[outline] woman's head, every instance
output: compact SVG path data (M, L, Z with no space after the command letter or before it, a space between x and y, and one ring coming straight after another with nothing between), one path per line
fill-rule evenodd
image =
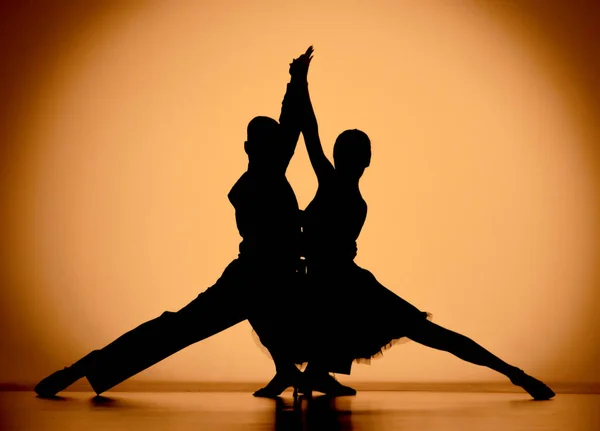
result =
M370 166L371 154L371 145L369 137L363 132L356 129L343 131L337 138L334 147L334 160L336 171L345 176L360 178L366 167Z

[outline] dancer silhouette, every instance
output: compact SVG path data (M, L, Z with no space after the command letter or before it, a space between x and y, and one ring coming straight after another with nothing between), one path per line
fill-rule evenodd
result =
M310 309L310 318L303 320L303 335L311 339L308 365L302 383L307 391L324 386L331 395L353 395L354 389L332 383L328 373L350 374L352 361L369 360L404 337L429 347L448 352L470 363L487 367L508 377L513 384L521 387L537 400L551 399L555 394L548 386L497 357L469 338L431 322L426 314L379 283L372 273L358 266L354 261L357 251L356 243L367 216L367 205L360 192L359 181L371 160L371 145L368 136L360 130L346 130L337 137L334 147L334 166L323 153L318 131L318 125L307 87L301 103L304 107L302 131L311 164L318 180L318 187L315 197L304 211L303 222L303 244L307 270L304 286L304 309Z
M264 345L269 349L278 373L292 380L299 372L289 357L288 346L291 341L280 323L287 315L287 303L297 291L300 254L300 213L296 197L285 175L300 134L298 107L298 97L306 83L305 70L290 67L291 78L283 101L279 123L272 118L259 116L251 120L247 128L247 140L244 145L249 161L247 170L234 185L228 196L235 210L236 222L242 240L239 246L239 257L229 264L217 282L178 312L166 312L128 332L100 350L95 350L65 369L55 372L38 383L34 390L39 396L50 397L63 390L82 377L86 377L97 394L101 393L186 347L248 319Z

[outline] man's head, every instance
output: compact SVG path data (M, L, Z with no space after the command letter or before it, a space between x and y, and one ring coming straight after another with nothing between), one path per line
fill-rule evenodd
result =
M356 178L360 178L366 167L370 166L371 154L371 144L367 135L363 132L356 129L348 130L341 133L336 140L334 147L334 162L336 171L345 176Z
M250 121L247 128L247 139L244 146L251 164L258 167L262 170L276 170L281 159L279 153L282 147L281 143L282 137L281 127L277 121L269 117L261 116L257 116Z

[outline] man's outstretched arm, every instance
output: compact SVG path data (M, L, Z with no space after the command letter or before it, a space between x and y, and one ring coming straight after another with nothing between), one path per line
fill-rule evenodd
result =
M302 116L305 110L303 101L307 90L307 78L308 68L313 49L311 45L304 54L290 64L290 72L291 78L287 86L286 92L282 103L282 107L279 122L281 126L282 134L282 153L284 168L286 170L295 151L299 137L303 120Z

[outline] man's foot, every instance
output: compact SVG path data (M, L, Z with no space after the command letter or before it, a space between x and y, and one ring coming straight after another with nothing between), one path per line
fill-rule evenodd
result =
M45 398L49 398L54 396L84 376L83 372L77 371L72 367L67 367L62 370L60 370L43 379L35 386L34 390L38 396Z
M322 372L324 373L305 373L306 380L304 385L300 388L300 392L306 393L314 390L333 397L342 396L354 396L358 392L353 388L344 385L339 382L332 376L328 373Z
M271 398L275 398L288 388L291 387L298 388L303 377L301 372L298 370L294 371L286 372L277 372L271 381L264 387L256 391L253 395L256 397Z
M528 375L519 369L515 374L510 377L511 382L515 385L523 388L527 392L536 400L548 400L554 397L555 394L549 387L539 380L538 380L533 377Z

